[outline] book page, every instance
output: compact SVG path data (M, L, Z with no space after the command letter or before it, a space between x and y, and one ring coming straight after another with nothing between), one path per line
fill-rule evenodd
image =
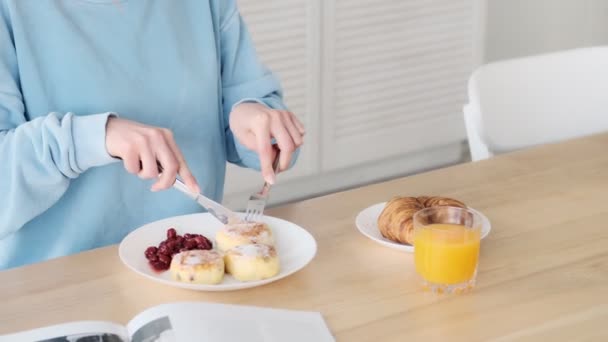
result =
M137 315L127 326L132 342L166 342L189 341L222 342L242 341L251 342L297 342L302 341L331 342L335 341L320 313L314 312L273 309L257 307L195 302L167 304L151 308Z
M128 334L126 330L123 326L109 322L93 321L81 321L45 327L7 335L0 336L0 342L64 342L86 342L90 341L109 342L129 342Z

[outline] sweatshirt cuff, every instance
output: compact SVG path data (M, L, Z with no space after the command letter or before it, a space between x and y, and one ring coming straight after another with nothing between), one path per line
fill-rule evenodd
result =
M266 103L260 99L256 98L245 98L238 101L234 104L232 105L231 110L232 111L233 111L235 107L243 103L257 103L265 106L269 108L270 109L274 109Z
M72 134L74 143L76 163L81 170L84 171L90 168L105 165L119 160L114 158L107 152L105 139L106 135L106 124L110 116L118 116L114 113L106 113L82 116L74 116L72 120Z

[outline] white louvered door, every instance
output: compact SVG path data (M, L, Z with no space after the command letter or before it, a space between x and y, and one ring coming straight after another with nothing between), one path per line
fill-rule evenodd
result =
M473 60L473 0L334 0L324 2L324 22L322 124L323 151L322 166L324 171L348 168L358 164L373 162L460 141L465 137L461 109L466 97L466 80L470 73Z
M475 62L475 0L238 0L240 10L251 32L259 54L264 62L280 76L285 90L286 103L307 126L304 149L297 166L279 179L279 184L272 189L271 204L296 199L456 162L462 159L462 142L466 138L461 111L466 99L466 82ZM248 194L261 185L261 176L255 172L229 166L224 203L239 210L245 205Z
M285 93L285 101L290 110L296 114L307 128L305 140L306 148L301 153L297 164L293 169L281 176L281 185L292 179L309 175L318 170L319 161L316 152L319 147L319 131L314 128L318 126L320 74L319 66L320 52L319 32L320 28L320 0L238 0L239 9L251 33L258 53L264 63L277 74L281 80ZM225 189L226 201L237 206L244 205L246 198L239 199L243 193L249 192L261 187L262 180L259 173L229 165L227 172L227 181Z

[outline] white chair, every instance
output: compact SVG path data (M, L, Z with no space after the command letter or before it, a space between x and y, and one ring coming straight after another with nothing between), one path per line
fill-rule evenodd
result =
M608 131L608 46L584 48L497 62L481 66L471 75L468 86L469 103L464 106L465 123L472 161L486 159L498 154L534 146Z

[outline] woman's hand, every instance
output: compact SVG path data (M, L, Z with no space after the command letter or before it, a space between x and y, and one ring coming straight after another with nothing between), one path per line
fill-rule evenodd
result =
M275 110L258 103L242 103L235 107L230 115L230 127L236 137L245 147L258 153L260 160L262 175L267 182L273 184L276 176L272 168L275 152L271 145L271 138L275 139L279 149L281 151L279 165L279 170L284 170L289 167L294 151L303 144L303 136L305 132L304 126L293 113L287 111Z
M159 171L157 162L162 166L163 170L158 181L152 186L151 191L157 191L167 189L173 185L177 174L179 174L187 186L193 191L199 193L200 189L194 177L191 173L180 150L175 142L171 131L167 129L149 126L124 119L115 117L109 117L106 127L106 149L111 156L121 158L127 171L138 176L143 179L154 179L159 177Z

